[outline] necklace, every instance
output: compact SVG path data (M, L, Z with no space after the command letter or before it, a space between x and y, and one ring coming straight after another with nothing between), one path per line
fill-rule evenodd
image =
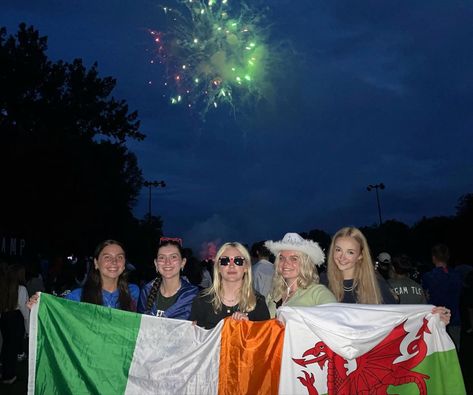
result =
M283 277L283 280L287 287L286 296L282 304L285 304L289 298L293 296L293 295L297 290L296 288L293 292L291 289L291 288L297 281L297 277L290 285L288 284L287 283Z
M159 293L164 297L169 298L173 296L181 289L182 284L180 281L179 286L174 292L171 292L173 293L169 296L165 296L164 294L165 292L163 290L163 283L160 284L160 288Z
M352 292L354 289L354 282L352 282L350 286L346 286L344 283L343 288L346 293L347 292Z

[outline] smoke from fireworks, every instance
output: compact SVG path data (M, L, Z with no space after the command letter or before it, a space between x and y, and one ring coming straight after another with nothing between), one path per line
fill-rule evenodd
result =
M263 26L264 17L240 2L230 5L230 0L175 0L176 8L164 7L168 26L165 31L150 31L157 46L157 55L160 62L165 66L166 74L164 83L170 93L169 98L170 103L184 105L205 117L209 109L216 108L223 104L229 105L234 111L245 104L254 103L261 99L267 99L271 90L269 74L277 56L268 44L268 28Z

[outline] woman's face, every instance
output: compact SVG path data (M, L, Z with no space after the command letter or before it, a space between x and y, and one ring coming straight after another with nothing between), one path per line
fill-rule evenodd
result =
M112 244L104 247L97 258L94 261L95 267L99 272L102 280L118 280L118 277L122 274L125 269L126 258L124 250L120 246L116 244Z
M219 265L218 270L221 276L223 282L241 282L244 276L248 269L247 268L249 263L246 260L242 255L237 248L233 247L227 247L222 253L217 263ZM240 262L243 265L239 265Z
M295 280L299 277L302 259L300 253L296 251L284 250L279 253L279 257L278 270L281 275L288 283Z
M185 267L186 259L183 259L179 251L178 247L170 244L159 248L157 256L155 263L156 269L160 274L164 280L173 278L179 276L181 268Z
M334 244L333 259L338 268L342 272L344 279L354 279L355 265L362 260L361 247L359 243L355 239L351 237L340 237L336 239Z

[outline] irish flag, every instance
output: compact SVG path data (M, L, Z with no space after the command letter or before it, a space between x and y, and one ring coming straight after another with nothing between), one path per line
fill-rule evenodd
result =
M378 394L387 393L410 394L465 394L457 357L452 343L437 317L430 314L431 306L373 306L334 304L309 308L281 308L279 319L262 322L238 322L228 318L209 332L189 322L141 315L89 304L72 302L42 293L39 303L32 310L30 326L29 394L197 394L275 394Z
M210 331L194 326L191 322L147 316L89 304L69 301L43 293L31 313L28 394L101 394L170 394L174 395L195 394L277 394L284 332L282 324L275 320L263 322L241 322L226 320Z

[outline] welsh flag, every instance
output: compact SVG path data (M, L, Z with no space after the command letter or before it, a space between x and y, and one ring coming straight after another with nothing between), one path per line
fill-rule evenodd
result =
M279 395L307 395L332 394L336 395L371 394L410 394L461 395L466 393L455 347L438 316L430 313L433 306L425 305L379 305L332 304L308 308L296 308L284 307L279 310L278 318L286 324L280 382Z
M191 322L142 315L90 304L73 302L42 293L31 313L28 394L101 394L170 394L174 395L195 394L277 394L284 332L283 326L276 320L261 322L238 322L234 320L226 320L210 331L194 326Z
M286 328L277 320L262 322L240 322L228 319L209 332L189 322L141 315L89 304L72 302L42 293L39 303L32 310L30 326L30 352L28 393L47 394L220 394L354 394L466 394L455 350L438 317L430 314L431 306L372 306L335 304L309 308L281 308L280 317Z

